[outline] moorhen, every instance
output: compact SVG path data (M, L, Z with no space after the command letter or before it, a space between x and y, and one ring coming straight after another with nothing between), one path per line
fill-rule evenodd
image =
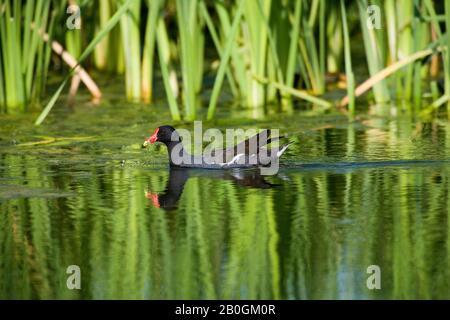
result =
M165 144L168 150L170 167L195 168L217 169L238 168L243 168L269 166L276 163L291 143L287 143L278 148L274 148L268 149L263 146L285 137L270 137L271 131L266 129L244 141L230 148L213 150L207 155L193 155L188 153L183 147L182 140L176 129L169 125L165 125L157 128L151 136L142 144L143 149L150 143L160 142Z

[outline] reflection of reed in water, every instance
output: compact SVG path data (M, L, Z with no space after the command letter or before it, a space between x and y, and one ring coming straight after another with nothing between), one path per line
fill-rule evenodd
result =
M175 208L168 210L155 209L142 191L146 189L162 191L171 179L166 171L156 174L137 168L120 168L88 165L74 169L69 165L58 165L58 170L32 156L2 155L2 164L9 169L7 184L19 186L26 182L29 189L51 190L54 195L60 190L65 196L48 198L43 194L21 193L19 197L3 198L0 205L0 298L249 298L448 298L450 273L449 231L450 172L446 166L371 168L341 172L322 170L289 171L285 173L289 180L273 187L271 178L268 186L256 177L245 179L241 175L213 177L211 172L193 171L185 181ZM365 286L367 265L379 264L382 274L382 291L369 291ZM72 263L81 267L82 287L80 291L69 291L66 286L66 267ZM256 183L256 188L242 187Z

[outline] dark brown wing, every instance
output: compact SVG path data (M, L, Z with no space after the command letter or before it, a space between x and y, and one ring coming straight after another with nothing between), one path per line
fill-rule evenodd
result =
M243 154L248 155L258 153L258 149L263 146L269 143L278 139L278 137L270 138L270 133L271 135L270 129L266 129L253 136L243 141L232 147L225 149L218 149L213 151L213 156L218 155L225 155L225 162L231 161L230 160L239 153L245 152Z

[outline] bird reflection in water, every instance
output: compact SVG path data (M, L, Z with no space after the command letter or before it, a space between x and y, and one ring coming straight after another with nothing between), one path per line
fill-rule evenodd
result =
M205 170L197 169L175 168L170 168L169 178L166 187L163 193L157 193L149 191L145 191L145 197L151 201L154 207L170 210L177 208L177 204L182 194L185 184L189 177L198 176L207 173L207 177L226 180L230 180L238 186L262 189L268 189L274 186L274 184L267 182L264 178L257 169L243 169L221 170Z

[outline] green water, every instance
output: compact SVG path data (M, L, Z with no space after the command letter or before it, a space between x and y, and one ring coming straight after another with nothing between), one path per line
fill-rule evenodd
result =
M73 109L57 106L48 121L39 129L30 125L37 114L24 116L0 115L0 299L50 298L87 299L203 299L313 299L450 298L450 161L450 125L445 119L428 124L416 122L409 117L383 118L369 117L350 125L342 115L314 115L297 111L290 115L281 115L274 111L265 117L250 111L230 111L234 117L247 120L204 123L204 127L232 128L236 127L279 128L295 142L285 154L278 176L262 178L247 172L253 179L240 180L240 172L222 173L199 170L189 171L178 199L167 208L156 208L146 191L164 195L169 176L165 149L157 146L143 151L139 146L157 125L172 123L165 107L130 106L113 100L98 108L82 101ZM81 290L69 290L66 285L68 265L79 265L81 272ZM369 265L379 265L381 272L381 289L369 290L366 285Z

